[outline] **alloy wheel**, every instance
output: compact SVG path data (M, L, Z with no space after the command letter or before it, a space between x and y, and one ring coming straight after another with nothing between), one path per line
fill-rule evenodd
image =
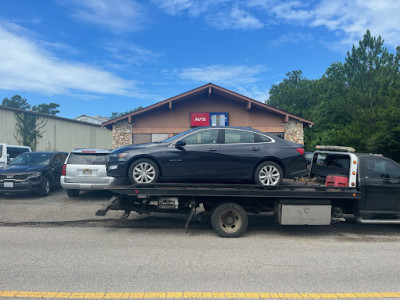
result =
M134 180L138 183L150 183L155 179L156 175L156 171L154 167L149 163L145 162L141 162L134 167L133 172L133 176Z
M262 184L265 185L277 185L280 179L280 172L277 167L276 167L272 165L266 165L260 170L259 174L259 178Z

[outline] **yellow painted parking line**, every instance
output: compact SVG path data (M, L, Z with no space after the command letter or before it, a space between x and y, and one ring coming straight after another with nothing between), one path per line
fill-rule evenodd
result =
M400 298L400 292L379 292L361 293L357 292L331 293L288 293L284 292L280 293L258 292L133 292L111 293L98 293L76 292L47 292L25 291L0 291L0 299L30 299L35 298L46 299L357 299L380 298Z

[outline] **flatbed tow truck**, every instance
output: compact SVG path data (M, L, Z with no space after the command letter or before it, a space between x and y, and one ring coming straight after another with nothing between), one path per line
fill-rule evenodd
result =
M222 237L239 237L246 231L248 224L248 213L273 212L278 223L282 225L329 225L336 222L345 221L344 215L353 215L359 223L382 224L400 224L400 165L393 161L380 155L370 154L358 154L350 147L320 146L314 154L309 170L308 178L300 179L288 185L272 186L264 186L247 184L167 183L146 184L126 186L110 186L109 190L113 192L113 196L107 206L95 212L97 216L105 216L109 210L124 210L121 220L126 220L132 210L140 214L156 212L187 214L186 233L194 212L202 206L206 212L210 212L212 225L216 233Z

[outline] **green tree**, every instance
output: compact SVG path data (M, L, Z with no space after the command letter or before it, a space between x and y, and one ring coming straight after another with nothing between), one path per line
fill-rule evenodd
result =
M269 103L267 104L311 120L315 123L314 127L305 129L305 145L307 150L313 150L316 144L330 144L352 146L360 152L366 152L381 153L400 162L400 47L396 48L396 54L389 53L388 49L384 47L384 41L380 36L375 39L368 30L361 41L348 52L344 63L337 62L330 65L325 73L319 80L308 80L303 76L301 71L295 71L287 74L288 78L284 79L280 84L271 86Z
M43 133L43 129L47 122L45 119L35 114L27 112L16 112L14 113L16 120L16 126L14 136L15 138L20 144L31 147L34 152L37 146L37 142L39 138L41 138Z
M32 150L36 150L38 139L40 139L44 133L43 129L47 123L46 119L43 118L34 113L22 112L15 112L14 114L16 121L16 126L14 136L19 143L23 145L30 146ZM15 95L10 99L6 98L2 101L2 105L22 110L30 110L31 106L25 98L23 98L19 95ZM44 103L32 107L32 111L50 115L55 115L60 112L57 108L59 107L59 104L53 103L46 104Z
M48 104L43 103L38 105L39 106L34 106L32 107L32 111L50 115L55 115L59 113L60 112L57 108L61 105L52 102Z
M110 119L114 119L118 117L123 116L130 113L138 111L144 108L141 106L137 107L135 109L124 112L123 113L113 112L112 113L110 117Z
M11 99L5 98L3 99L2 104L3 106L7 106L13 108L24 110L28 110L32 107L31 106L27 101L24 97L23 99L20 95L14 95Z

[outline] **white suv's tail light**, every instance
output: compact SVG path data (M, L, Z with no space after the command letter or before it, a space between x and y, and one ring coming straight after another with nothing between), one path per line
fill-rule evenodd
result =
M61 174L62 176L66 176L66 166L68 165L64 164L62 168L62 173Z

